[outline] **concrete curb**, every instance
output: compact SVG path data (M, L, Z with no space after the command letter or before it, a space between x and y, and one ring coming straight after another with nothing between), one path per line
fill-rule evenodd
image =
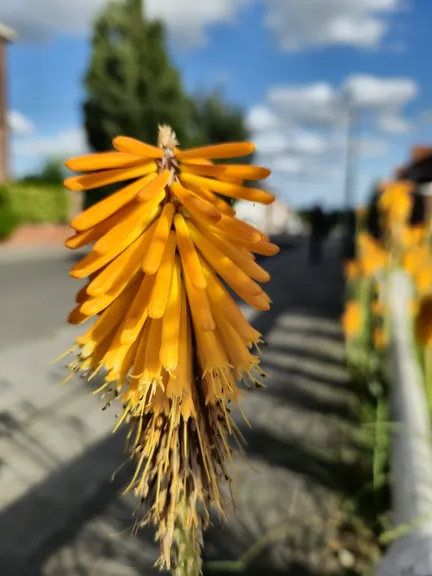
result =
M376 572L376 576L432 576L432 445L430 441L431 427L422 375L415 352L413 335L409 327L409 304L413 294L411 281L401 270L391 274L389 290L389 299L392 328L390 355L391 400L392 420L402 424L401 429L394 433L391 460L391 486L393 505L393 522L395 527L407 525L412 526L408 533L394 541L378 566Z

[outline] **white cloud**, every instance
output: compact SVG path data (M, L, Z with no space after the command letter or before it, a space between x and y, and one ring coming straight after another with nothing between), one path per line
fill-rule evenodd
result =
M28 134L33 132L35 128L34 124L31 119L30 119L18 111L12 109L8 114L8 124L9 128L13 134L20 135Z
M287 136L281 132L265 131L267 132L253 134L253 140L255 144L256 148L258 154L267 155L267 154L272 155L284 152L288 149L290 142Z
M163 19L173 40L179 45L189 47L205 44L208 27L217 24L234 22L243 6L259 2L265 5L265 24L275 35L281 50L295 50L310 46L347 45L363 48L372 48L380 45L388 30L388 15L399 7L403 0L181 0L145 0L145 10L149 17ZM22 40L42 40L50 38L56 31L76 35L88 35L92 21L99 10L107 4L107 0L3 0L0 6L0 20L17 30Z
M310 155L323 154L328 148L328 144L323 136L321 135L303 130L299 130L297 133L293 133L290 140L289 149L290 151L301 154Z
M265 21L269 29L276 35L280 48L287 51L297 50L309 46L343 45L354 46L360 48L375 48L382 42L388 31L388 15L402 6L402 0L266 0L268 11Z
M261 105L253 107L248 113L246 117L246 124L249 130L255 132L259 132L273 130L277 127L278 121L276 114L269 110L269 108Z
M323 123L332 123L338 118L337 101L338 97L336 92L330 84L321 82L308 85L298 86L275 86L268 91L267 100L270 106L281 116L289 120Z
M366 107L396 109L404 105L417 96L418 92L418 87L414 80L407 78L383 78L366 75L356 75L348 78L343 88L345 94L354 105L361 107Z
M258 154L265 155L276 155L280 153L314 155L321 154L326 151L328 146L326 140L321 135L298 128L294 130L286 130L285 132L275 131L256 131L254 134L254 141Z
M420 117L421 121L425 122L428 124L432 123L432 109L426 109L421 112Z
M108 0L36 0L7 0L0 3L0 19L17 31L19 40L27 41L42 41L48 39L56 32L63 32L75 35L87 34L96 13L106 4Z
M57 31L74 35L88 35L92 22L99 11L107 4L108 0L7 0L0 5L0 19L16 30L22 40L39 41L49 38ZM221 23L230 23L234 20L240 8L252 0L183 0L182 2L170 0L144 0L147 17L161 19L165 22L172 37L177 44L188 47L203 45L206 40L206 28L211 25Z
M389 145L387 141L376 137L363 137L358 139L358 152L361 157L370 159L384 156L388 153L389 149Z
M44 136L37 135L19 139L13 143L13 151L16 156L37 159L41 159L53 157L61 157L59 158L84 154L88 151L84 130L80 128L74 128L61 131L54 135Z
M146 12L150 18L160 18L165 22L174 40L183 46L195 46L205 44L206 40L205 33L207 26L220 23L229 23L233 22L238 11L242 5L247 3L248 0L185 0L181 2L173 2L173 0L145 0Z
M415 81L409 78L378 77L358 74L348 77L339 88L325 82L318 82L307 85L285 85L273 86L268 90L265 102L251 110L248 117L250 130L260 132L277 127L281 131L281 126L286 130L301 125L312 125L323 128L344 124L347 118L346 105L349 101L361 112L367 109L368 115L373 114L382 130L393 134L409 132L410 125L402 116L402 108L417 96L419 89Z
M410 132L412 128L412 124L403 118L397 116L387 115L383 115L379 120L379 126L381 130L387 133L396 135L401 134L406 134Z
M263 102L251 109L247 117L253 140L257 147L257 161L265 164L274 172L268 183L282 190L281 183L299 178L305 182L333 181L336 187L342 184L347 142L346 123L347 118L346 95L350 93L351 99L360 111L359 135L357 141L357 153L361 166L359 174L374 158L386 163L391 153L390 144L393 140L384 138L384 134L403 135L410 130L411 124L403 115L405 105L415 98L418 92L417 84L409 78L386 78L353 74L337 87L323 81L305 85L279 85L270 88Z
M295 157L285 156L279 156L274 159L271 163L271 168L272 172L279 172L287 174L298 174L304 170L304 164L301 159Z

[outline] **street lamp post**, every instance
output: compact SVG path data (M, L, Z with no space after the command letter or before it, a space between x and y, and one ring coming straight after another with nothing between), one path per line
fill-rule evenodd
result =
M7 107L7 85L6 62L6 48L8 43L14 40L16 36L15 31L0 23L0 184L9 179L9 132Z
M355 195L355 184L358 155L358 144L356 138L356 125L358 117L358 113L353 104L348 101L347 104L347 122L346 145L345 183L344 186L344 202L347 213L354 207Z
M345 240L343 254L345 258L353 258L355 255L355 239L356 227L352 212L354 208L355 196L356 172L358 157L358 146L356 130L358 117L358 111L351 99L347 97L344 103L346 107L347 115L346 147L345 170L344 195L345 215L343 224Z

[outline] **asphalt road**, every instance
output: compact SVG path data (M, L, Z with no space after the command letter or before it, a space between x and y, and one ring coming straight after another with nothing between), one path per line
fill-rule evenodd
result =
M82 287L83 282L70 278L68 273L76 258L76 254L51 256L46 258L28 259L9 262L0 262L0 350L35 339L51 335L65 326L67 316L74 305L75 293ZM281 247L281 253L277 258L278 266L296 244L285 242ZM275 267L275 260L263 258L263 263L267 260L266 266Z
M73 263L73 257L60 256L42 259L0 263L0 311L1 315L0 332L0 350L31 340L49 335L65 325L67 316L74 304L75 293L81 287L82 283L69 277L68 272Z

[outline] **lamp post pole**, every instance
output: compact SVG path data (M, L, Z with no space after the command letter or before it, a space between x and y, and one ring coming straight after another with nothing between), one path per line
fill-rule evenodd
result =
M355 197L356 170L358 157L358 143L356 139L356 125L358 117L358 113L352 104L348 100L347 107L347 122L346 145L345 183L344 184L344 202L346 211L348 212L354 207Z
M9 143L8 109L7 96L7 84L6 61L6 56L7 46L16 36L14 31L0 23L0 184L8 180L10 176L9 158L10 160Z

